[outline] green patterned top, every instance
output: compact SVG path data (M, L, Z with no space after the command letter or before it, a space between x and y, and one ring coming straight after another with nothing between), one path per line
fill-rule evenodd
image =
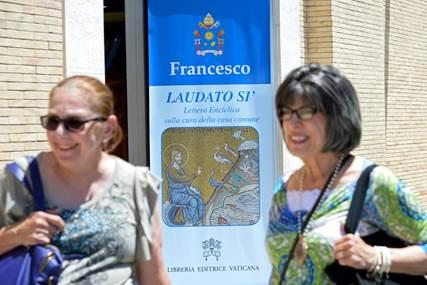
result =
M361 236L374 232L380 229L411 244L419 244L427 254L427 216L414 194L408 187L385 167L377 167L371 174L365 202L358 230ZM334 262L333 247L334 240L329 235L331 230L327 228L330 224L344 222L348 211L353 193L355 189L356 180L332 191L325 193L326 197L317 208L312 217L304 237L308 247L308 252L303 264L298 266L295 261L291 260L286 276L286 285L333 284L324 272L325 267ZM292 212L287 202L286 183L282 178L276 186L276 190L270 210L270 218L266 240L266 246L273 268L269 284L278 285L280 281L281 273L284 265L287 261L289 252L298 230L298 212ZM307 211L302 210L303 218Z

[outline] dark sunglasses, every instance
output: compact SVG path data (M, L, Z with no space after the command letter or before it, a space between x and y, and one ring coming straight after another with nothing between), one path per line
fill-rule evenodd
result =
M102 121L100 122L106 121L106 118L98 117L93 118L84 120L77 118L69 117L71 118L66 118L62 119L57 116L51 115L45 115L40 117L41 124L43 128L47 130L52 131L56 130L58 126L62 123L65 129L70 132L78 132L82 130L83 130L85 124L92 121Z

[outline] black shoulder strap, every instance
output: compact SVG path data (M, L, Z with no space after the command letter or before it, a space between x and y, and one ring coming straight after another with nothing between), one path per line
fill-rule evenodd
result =
M372 164L363 170L357 182L355 191L354 191L349 210L346 220L344 228L346 233L353 233L356 231L361 215L366 195L366 191L368 187L370 175L373 169L378 165Z
M31 156L25 156L29 164L28 168L29 172L29 178L23 170L20 165L16 162L7 163L6 167L17 179L19 181L29 190L32 195L35 202L36 210L42 211L45 210L45 199L43 191L43 187L40 176L39 168L35 157Z

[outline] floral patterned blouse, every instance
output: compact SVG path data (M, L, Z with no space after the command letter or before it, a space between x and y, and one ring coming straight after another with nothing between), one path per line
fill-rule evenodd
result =
M136 167L115 156L115 167L113 180L108 190L98 197L87 202L76 209L62 209L60 214L66 223L64 232L54 235L52 243L59 247L65 257L79 257L64 262L59 284L101 284L106 285L135 284L133 266L136 261L142 262L150 258L149 244L151 236L151 225L150 221L156 201L160 180L144 167ZM30 214L34 206L32 196L15 177L6 170L0 176L0 227L19 222ZM24 158L16 160L25 170L28 164ZM56 206L47 203L48 208Z
M364 207L358 229L360 236L372 233L380 229L409 243L420 245L427 254L427 215L422 209L414 194L394 175L386 167L376 167L371 174ZM286 285L333 284L324 272L325 267L334 262L333 247L335 230L339 236L339 224L344 223L355 187L356 181L325 193L326 197L319 205L313 215L304 238L308 246L307 255L302 265L297 265L293 257L290 263L286 276ZM286 190L286 182L282 178L276 186L276 190L270 210L270 218L266 240L266 248L273 267L270 279L270 284L279 285L281 274L284 265L287 261L289 252L298 230L298 211L291 211ZM309 210L303 209L301 213L303 218Z

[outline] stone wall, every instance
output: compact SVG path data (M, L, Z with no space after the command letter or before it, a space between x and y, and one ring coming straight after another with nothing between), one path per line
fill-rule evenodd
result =
M427 3L423 0L386 0L378 1L364 0L358 1L336 0L303 0L304 13L303 14L305 62L317 62L333 64L345 73L357 89L361 104L363 125L363 135L362 142L356 153L362 155L388 167L418 193L424 204L427 204L427 185L424 181L427 168L427 123L425 117L427 106L427 32Z
M39 151L47 148L45 133L40 126L39 116L46 113L48 93L55 83L62 79L64 74L63 53L63 12L61 0L0 0L0 166L20 155Z

